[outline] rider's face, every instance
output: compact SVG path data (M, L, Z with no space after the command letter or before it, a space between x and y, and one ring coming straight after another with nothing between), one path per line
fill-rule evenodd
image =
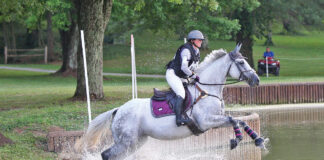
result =
M194 42L192 43L196 43L195 44L199 49L201 47L202 41L201 39L196 39L192 41Z

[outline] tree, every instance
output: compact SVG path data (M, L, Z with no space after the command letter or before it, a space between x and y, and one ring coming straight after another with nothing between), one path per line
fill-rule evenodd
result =
M15 0L2 0L0 3L0 24L2 24L4 41L6 46L9 48L16 48L16 42L14 28L14 24L18 22L21 22L23 14L22 11L24 10L23 7L22 3L19 2L21 1Z
M272 40L272 23L278 23L282 24L283 28L283 33L298 34L301 27L308 26L319 27L323 26L322 21L324 18L324 1L320 0L311 0L307 1L301 0L259 0L261 4L254 12L255 12L256 25L255 28L256 37L259 38L266 37L265 45L267 46L274 45L274 42Z
M242 43L242 46L241 51L242 55L248 58L247 60L249 64L252 68L254 68L253 55L253 35L255 35L255 16L256 16L252 11L256 9L260 4L257 0L246 0L239 4L240 7L237 7L234 11L232 17L238 19L241 26L240 30L236 35L236 42L238 43Z
M89 80L89 89L90 95L92 99L101 99L104 97L103 88L103 41L105 29L110 17L113 0L75 0L74 2L77 9L78 19L78 25L80 28L80 30L84 30L85 36L84 34L85 42L86 54L88 74ZM77 54L77 61L78 65L77 74L77 86L74 97L83 99L86 97L84 73L82 52L80 44Z
M184 38L190 30L197 29L201 30L209 38L213 39L217 38L224 39L229 39L233 33L235 34L240 28L238 20L229 18L223 13L223 9L229 8L232 5L226 0L199 0L195 1L181 0L165 0L157 1L143 0L139 1L129 0L115 0L112 12L112 17L109 23L109 33L115 37L120 36L123 34L129 34L129 32L140 31L147 29L155 31L163 30L165 32L173 34L178 34L180 39Z
M301 26L314 25L316 26L321 25L322 21L324 18L324 1L322 0L310 0L306 1L302 0L277 0L272 2L274 7L273 8L275 14L275 18L280 22L280 20L283 26L283 27L287 33L291 33L295 34L298 33Z
M77 13L76 9L74 5L71 1L63 0L48 0L47 3L48 9L52 14L53 23L55 27L59 30L60 35L60 39L62 51L62 63L61 68L54 74L59 75L71 75L76 76L77 64L77 54L78 46L80 39L78 26L77 21Z

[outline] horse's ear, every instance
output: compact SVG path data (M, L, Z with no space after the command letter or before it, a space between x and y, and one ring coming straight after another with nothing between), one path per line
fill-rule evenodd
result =
M234 53L238 53L240 51L242 44L243 43L238 43L235 49L234 48Z

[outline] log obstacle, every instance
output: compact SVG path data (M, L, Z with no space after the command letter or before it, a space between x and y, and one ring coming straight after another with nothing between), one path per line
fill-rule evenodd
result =
M237 148L231 151L229 145L230 139L235 137L232 126L225 128L211 129L204 133L199 136L192 136L182 139L169 141L157 140L150 137L148 141L136 154L139 158L142 155L147 155L148 150L154 148L154 152L158 152L162 156L180 149L179 156L186 155L186 152L199 151L199 152L203 150L206 152L210 151L214 156L217 152L226 153L225 156L234 157L240 157L240 159L258 160L261 159L261 153L260 149L256 147L249 136L242 129L242 133L244 133L244 137L243 139ZM48 145L48 151L58 152L59 153L74 146L75 141L83 135L84 131L57 131L48 133L47 137ZM246 121L249 126L254 130L260 134L260 120L259 115L255 113L239 112L229 112L231 115L238 119Z

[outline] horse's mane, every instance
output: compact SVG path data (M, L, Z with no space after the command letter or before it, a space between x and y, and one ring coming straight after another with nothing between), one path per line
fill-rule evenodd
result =
M209 64L213 62L219 58L220 58L226 55L227 54L226 50L222 49L218 49L220 50L214 50L204 58L204 59L199 65L196 71L196 72L200 72L206 68L208 65L209 67Z

